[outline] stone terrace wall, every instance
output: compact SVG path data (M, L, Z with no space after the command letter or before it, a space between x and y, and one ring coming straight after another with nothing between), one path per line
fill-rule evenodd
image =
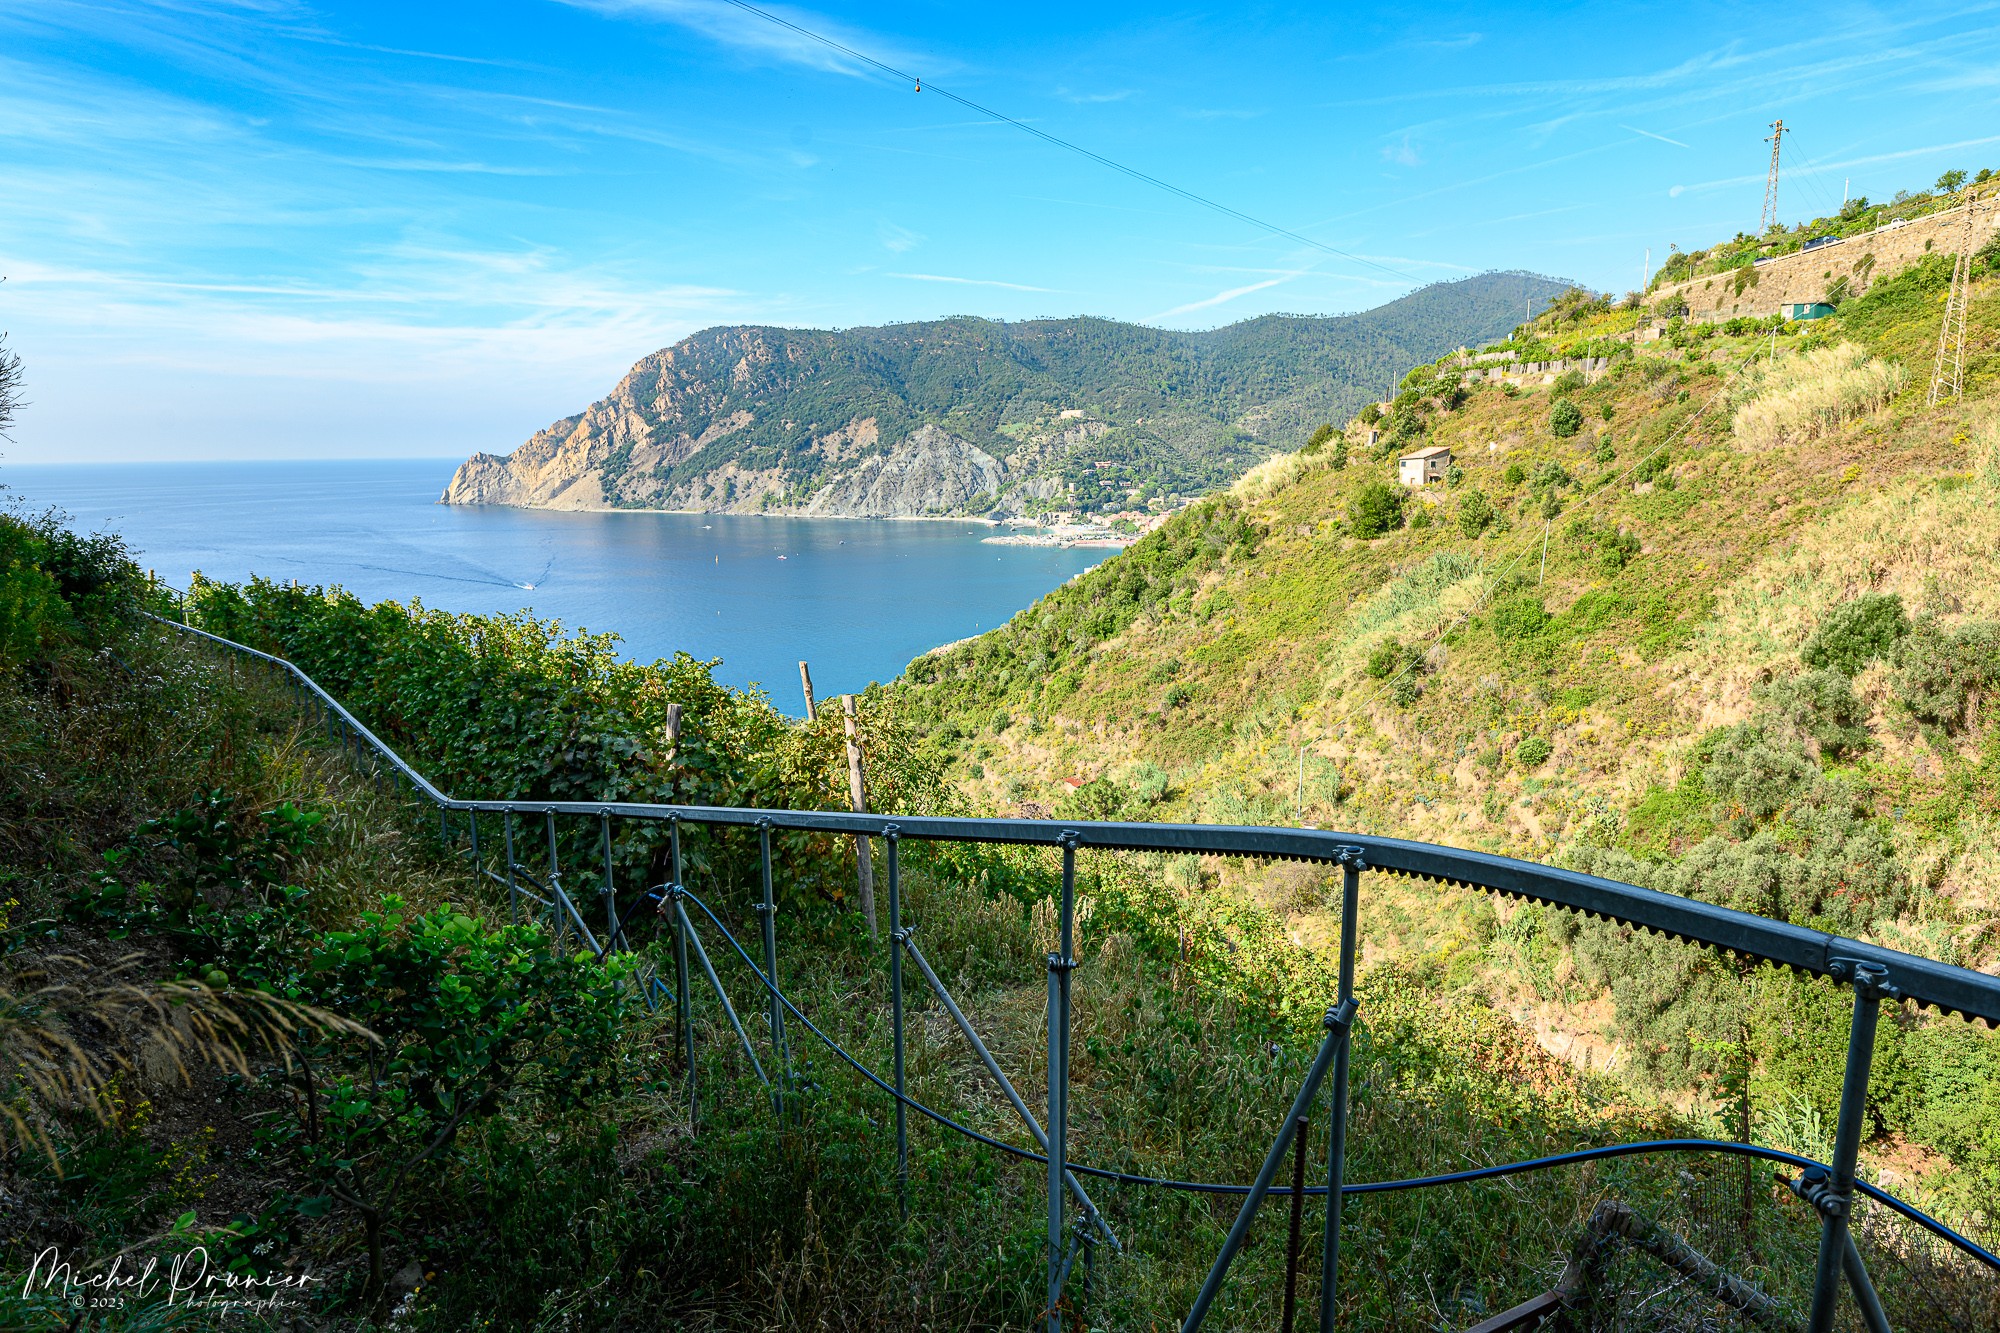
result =
M1872 283L1894 276L1932 252L1955 253L1961 246L1968 209L1972 210L1973 231L1972 250L1980 249L2000 227L2000 196L1990 194L1957 208L1914 220L1899 228L1886 228L1801 252L1760 262L1755 267L1706 276L1659 289L1647 301L1656 310L1676 295L1686 302L1690 319L1708 321L1773 314L1792 304L1824 301L1829 286L1845 276L1850 296L1863 294Z

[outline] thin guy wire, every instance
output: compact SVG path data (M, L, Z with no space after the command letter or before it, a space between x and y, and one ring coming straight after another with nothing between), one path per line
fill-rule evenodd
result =
M1415 279L1397 269L1326 244L1181 187L1038 128L1026 122L932 84L928 90L992 120L1012 126L1055 147L1077 154L1109 169L1266 232L1411 282ZM919 76L897 68L842 43L742 0L726 0L731 6L818 43L922 90L924 86Z

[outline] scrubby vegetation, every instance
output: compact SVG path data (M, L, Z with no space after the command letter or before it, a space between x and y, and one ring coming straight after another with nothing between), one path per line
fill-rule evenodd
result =
M1115 787L1141 762L1168 775L1163 799L1117 803L1145 818L1317 823L1550 859L1978 968L2000 959L1993 914L2000 903L2000 734L1986 702L1999 679L2000 415L1993 398L2000 287L1974 286L1967 399L1930 410L1924 402L1946 255L1890 277L1828 321L1679 327L1653 345L1614 341L1636 313L1578 294L1494 348L1538 360L1608 345L1605 371L1468 383L1453 358L1411 372L1385 416L1384 450L1336 472L1316 453L1270 464L1274 484L1234 497L1243 555L1202 570L1183 598L1142 608L1099 638L1090 619L1122 563L1113 560L995 633L915 662L902 690L946 726L1000 704L1038 727L1003 737L961 727L984 776L963 783L976 801L1066 806L1051 781L1071 774ZM1457 977L1469 993L1512 1006L1557 1050L1660 1098L1737 1100L1746 1130L1832 1124L1845 1001L1829 987L1741 976L1729 962L1527 908L1471 948ZM1884 1038L1870 1155L1968 1215L1985 1217L2000 1169L1996 1048L1987 1033L1909 1013ZM1364 930L1386 961L1466 926L1438 904L1390 890L1364 909ZM1455 477L1402 506L1444 520L1396 527L1357 521L1393 483L1394 455L1434 443L1453 449ZM1073 664L1049 680L997 672L1025 625L1060 605ZM1324 910L1245 872L1223 885L1288 917L1302 943L1323 949L1334 926ZM1149 673L1170 659L1182 702L1168 709Z
M1027 1327L1038 1315L1042 1277L1040 1171L918 1125L906 1219L899 1214L883 1101L797 1032L782 1117L754 1081L720 1013L698 998L699 1134L691 1132L671 1011L651 1012L633 984L656 944L601 962L510 916L505 892L468 872L465 848L321 733L289 692L139 615L164 606L110 540L72 542L48 521L7 531L57 593L1 679L8 988L57 966L103 980L109 957L130 958L119 982L230 1014L289 1004L289 1025L211 1065L163 1066L130 1015L18 1004L0 1014L9 1051L47 1032L130 1051L59 1087L10 1076L11 1105L50 1145L8 1159L9 1251L170 1256L203 1245L217 1269L278 1284L295 1308L239 1315L246 1325L384 1319L410 1327ZM762 700L717 689L698 662L621 666L603 643L518 619L448 617L304 588L202 584L185 603L189 618L300 656L350 688L364 720L434 772L523 794L746 799L825 805L830 732L775 721ZM1284 918L1223 890L1216 868L1190 859L1086 855L1075 1049L1078 1159L1177 1178L1246 1180L1312 1050L1332 987L1328 961L1293 946ZM1369 973L1356 1064L1352 1178L1387 1178L1686 1128L1685 1117L1549 1056L1507 1015L1464 994L1462 937ZM1639 1203L1796 1301L1814 1232L1800 1205L1763 1204L1751 1220L1715 1205L1746 1180L1738 1163L1629 1161L1472 1187L1464 1224L1439 1230L1415 1195L1350 1205L1343 1318L1350 1326L1413 1328L1466 1321L1544 1287L1582 1217L1607 1192ZM921 854L905 856L907 906L932 960L1032 1101L1053 864L1039 853ZM783 974L797 1002L853 1050L886 1067L883 955L858 926L845 847L806 840L778 849ZM1229 1222L1234 1202L1108 1185L1092 1188L1126 1249L1098 1250L1086 1301L1089 1327L1147 1329L1185 1304ZM989 1133L1020 1138L935 1009L913 995L911 1089ZM953 803L889 700L875 700L864 739L885 805L909 810ZM692 883L748 939L755 866L731 840L686 829ZM1267 1327L1277 1317L1283 1227L1267 1221L1239 1260L1220 1327ZM1144 765L1076 792L1078 806L1108 817L1173 798L1165 769ZM1163 589L1234 550L1228 523L1154 570ZM613 868L637 882L654 852L642 832L620 832ZM67 1310L52 1292L0 1295L12 1324ZM1286 895L1299 906L1324 900L1327 868L1286 867ZM756 1012L746 975L714 934L709 945L745 1012ZM687 707L679 748L648 732L667 699ZM1467 899L1474 937L1530 938ZM103 1326L172 1327L172 1312L132 1307ZM559 856L589 865L594 828L561 832ZM1425 577L1443 587L1468 571L1446 560ZM782 1059L753 1024L752 1037L774 1070Z

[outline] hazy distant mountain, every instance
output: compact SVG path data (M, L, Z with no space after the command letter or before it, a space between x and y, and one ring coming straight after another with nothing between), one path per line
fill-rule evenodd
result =
M578 509L637 508L859 516L1037 512L1049 508L1115 509L1145 499L1199 494L1226 483L1275 450L1296 448L1317 423L1343 421L1415 364L1502 336L1570 283L1507 271L1436 284L1363 314L1329 317L1270 315L1203 332L1172 331L1089 317L1006 323L968 317L840 331L735 326L707 329L640 361L606 398L538 433L509 456L477 454L459 468L442 502Z

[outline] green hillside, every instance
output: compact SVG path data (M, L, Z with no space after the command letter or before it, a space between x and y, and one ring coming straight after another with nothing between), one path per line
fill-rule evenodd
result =
M1639 312L1572 297L1509 341L1548 354L1616 349L1608 371L1516 386L1467 381L1449 360L1412 370L1385 422L1352 422L1317 446L1278 458L985 636L918 659L891 689L980 805L1094 817L1318 824L1554 860L1982 968L2000 957L2000 728L1991 712L2000 666L2000 283L1989 269L1976 283L1965 400L1925 406L1948 257L1937 256L1818 323L1671 327L1660 342L1625 343ZM1834 1086L1802 1034L1845 1024L1831 991L1781 987L1747 996L1727 965L1672 944L1610 948L1617 931L1448 893L1387 887L1369 899L1374 962L1443 957L1438 982L1492 997L1573 1062L1625 1070L1670 1100L1709 1095L1738 1067L1769 1116L1800 1102L1831 1124ZM1912 1021L1899 1072L1883 1079L1884 1117L1905 1129L1916 1173L1967 1190L2000 1186L2000 1052L1959 1025ZM1220 890L1247 893L1287 918L1293 939L1316 948L1332 930L1318 888L1285 874L1218 868ZM1396 484L1395 456L1434 443L1454 450L1449 481L1415 494Z

